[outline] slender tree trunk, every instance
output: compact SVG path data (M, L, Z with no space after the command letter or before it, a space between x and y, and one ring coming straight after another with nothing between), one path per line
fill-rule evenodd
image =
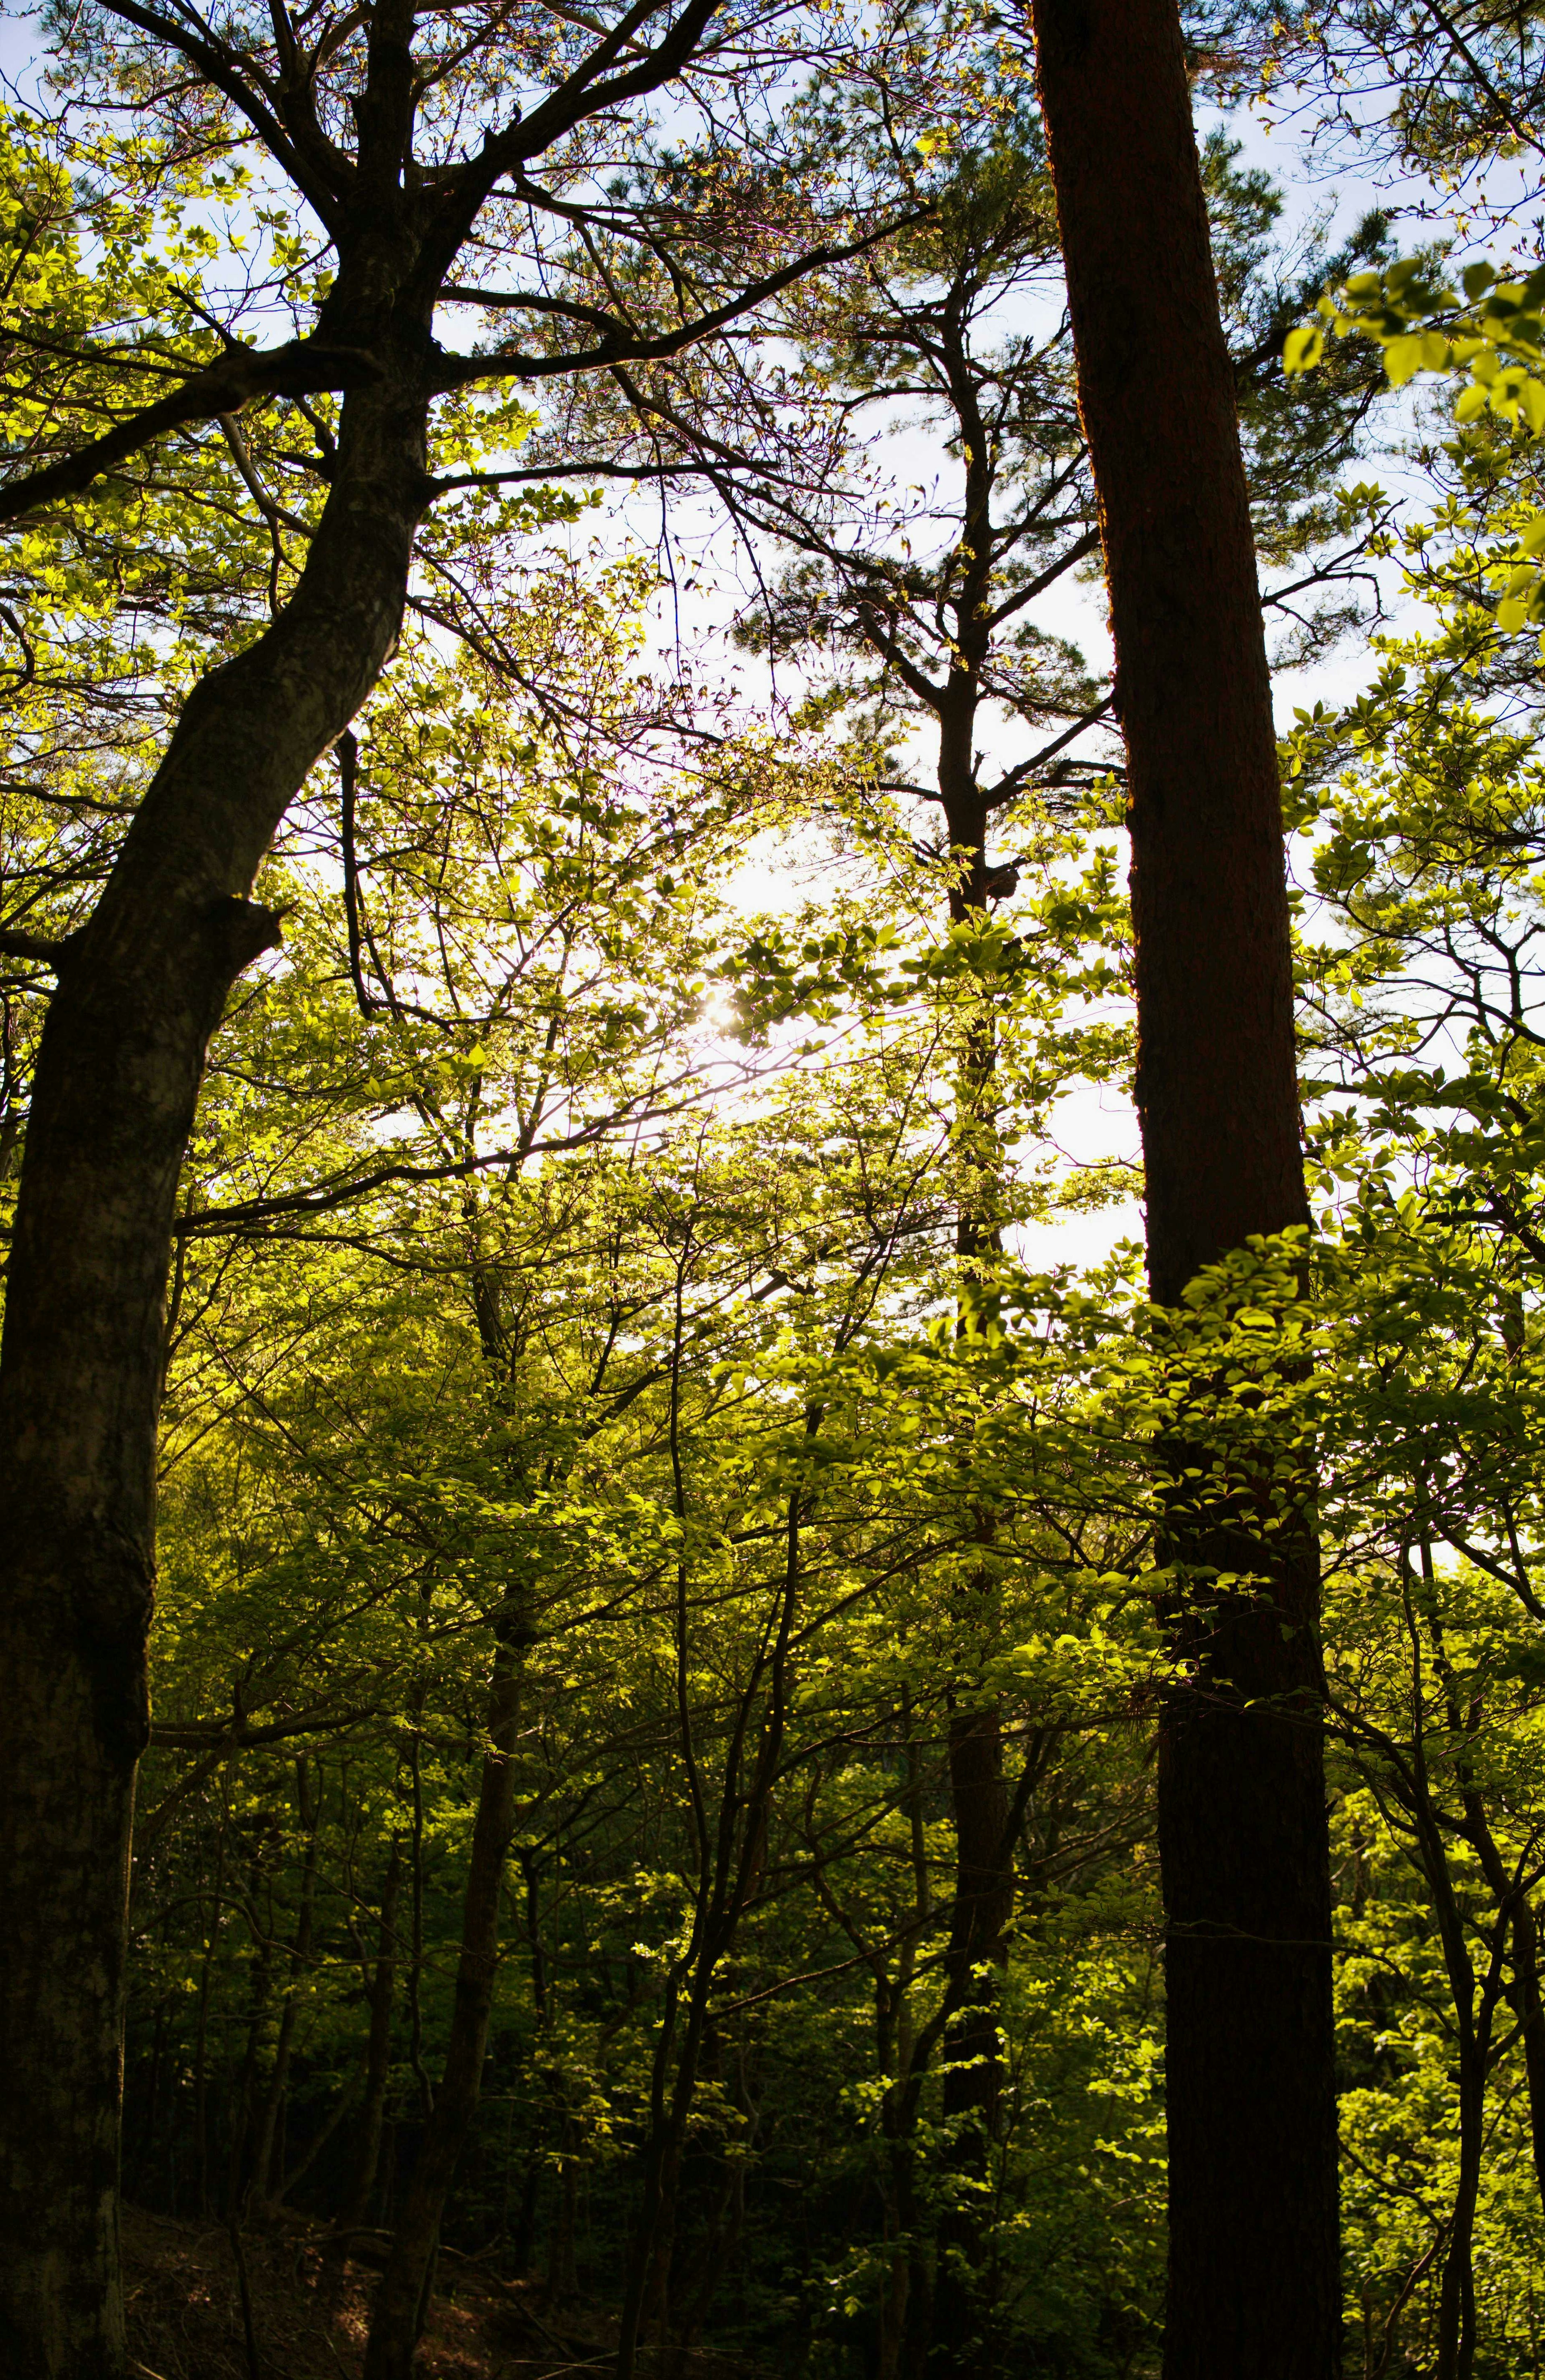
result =
M259 2119L250 2184L254 2213L265 2212L283 2189L285 2119L299 1987L310 1958L314 1920L320 1791L313 1802L305 1757L297 1762L298 1803L307 1839L298 1908L273 2065Z
M236 976L279 937L279 920L247 896L284 808L373 684L397 634L416 526L427 499L420 359L414 353L402 371L346 399L334 484L297 593L268 633L195 687L90 921L66 948L39 1050L8 1274L0 1373L0 2362L9 2380L121 2380L125 2355L116 2208L128 1864L136 1767L149 1732L146 1647L154 1581L153 1461L163 1362L163 1304L177 1183L208 1044Z
M1501 1917L1511 1912L1514 1983L1509 1995L1522 2034L1530 2119L1531 2147L1538 2189L1545 2208L1545 2007L1541 1996L1537 1922L1521 1877L1511 1877L1487 1817L1481 1795L1470 1785L1465 1794L1466 1827Z
M727 2159L720 2190L696 2269L695 2285L687 2310L678 2322L673 2368L674 2375L688 2374L701 2341L714 2299L738 2255L744 2227L745 2206L745 2169L741 2164Z
M902 2380L902 2361L906 2337L906 2314L911 2276L911 2257L907 2247L898 2246L892 2253L882 2278L877 2326L876 2380ZM894 2194L899 2205L899 2193Z
M578 2216L578 2162L572 2156L564 2162L558 2184L557 2205L550 2233L542 2300L544 2308L567 2303L578 2292L576 2245Z
M491 1748L484 1757L469 1861L451 2026L442 2080L422 2132L389 2260L375 2300L364 2366L365 2380L409 2380L416 2349L428 2313L444 2206L479 2106L498 1962L498 1920L504 1869L515 1822L516 1767L514 1755L523 1666L517 1647L506 1636L497 1646L489 1694L487 1727Z
M932 2330L933 2281L918 2201L915 2126L931 2039L918 2040L911 2022L910 1996L915 1975L917 1949L933 1908L923 1805L920 1750L917 1741L910 1692L903 1689L901 1714L906 1776L906 1809L907 1814L916 1930L904 1944L898 1961L894 1998L894 2082L886 2095L882 2109L897 2226L906 2247L894 2267L889 2297L896 2335L882 2349L892 2361L894 2380L922 2380ZM881 2380L894 2379L882 2369Z
M1458 2173L1440 2291L1437 2357L1433 2380L1467 2380L1475 2366L1476 2322L1473 2240L1483 2156L1485 2076L1478 2069L1473 2044L1461 2040L1457 2096L1460 2120Z
M956 2010L946 2032L942 2112L961 2127L950 2155L956 2197L940 2221L930 2370L954 2375L987 2374L995 2362L981 2268L991 2228L984 2217L991 2147L997 2135L1002 2082L999 2018L1000 1984L1013 1903L1012 1866L1004 1850L1008 1815L999 1709L994 1705L953 1715L948 1734L951 1798L957 1840L956 1888L945 1968Z
M791 1644L800 1592L802 1500L797 1489L789 1497L785 1524L785 1562L776 1633L756 1660L739 1697L712 1836L693 1739L687 1687L688 1573L679 1564L676 1622L677 1718L699 1840L697 1906L688 1954L669 1976L651 2074L651 2106L638 2227L627 2271L615 2365L616 2380L634 2380L652 2289L663 2336L681 2163L718 1969L733 1949L742 1917L756 1890L765 1852L772 1791L785 1738L789 1706ZM672 1388L672 1453L677 1515L687 1511L677 1427L683 1314L678 1273ZM764 1686L766 1694L760 1744L743 1787L750 1727ZM675 2034L677 1996L684 1980L688 1985L674 2079L666 2089ZM806 1439L818 1436L823 1409L806 1408Z
M1291 961L1274 735L1247 503L1174 0L1032 0L1039 76L1066 268L1082 409L1100 500L1129 780L1139 1049L1137 1088L1146 1157L1150 1278L1156 1301L1173 1306L1199 1269L1248 1239L1307 1223L1295 1065ZM1339 2369L1341 2333L1327 1835L1322 1766L1318 1563L1307 1479L1296 1484L1283 1527L1263 1536L1245 1494L1223 1521L1171 1498L1167 1560L1179 1565L1175 1634L1195 1682L1170 1696L1159 1754L1160 1835L1167 1926L1170 2284L1166 2380L1321 2380ZM1252 1587L1223 1596L1204 1584L1220 1571L1249 1577Z
M986 2380L993 2366L990 2313L981 2286L988 2248L984 2192L999 2116L1002 2068L997 2013L1013 1908L1013 1864L1007 1845L1001 1711L997 1700L962 1702L953 1696L948 1738L948 1779L956 1847L955 1896L946 1971L953 2013L945 2045L942 2111L958 2126L947 2153L953 2195L939 2222L932 2289L909 2292L913 2350L942 2380ZM989 917L988 810L976 776L980 673L986 656L992 468L990 441L961 369L955 399L966 454L965 540L977 557L956 609L961 647L940 709L937 783L958 871L950 893L951 923L981 927ZM955 1130L956 1163L965 1171L955 1243L964 1290L959 1328L971 1329L970 1287L1001 1254L1003 1177L996 1103L997 1033L993 991L978 990L957 1077ZM986 1614L992 1592L985 1571L966 1590L962 1605ZM976 1522L983 1543L991 1540L991 1513L981 1511Z
M383 1885L377 1954L370 1992L370 2014L365 2087L356 2154L341 2216L342 2226L351 2229L364 2224L378 2169L391 2061L391 2023L396 1964L396 1912L402 1866L400 1843L394 1839Z
M223 1803L217 1846L213 1893L207 1937L201 1966L195 2043L194 2076L195 2176L194 2214L202 2221L210 2214L208 2144L208 2018L212 1973L224 1916L225 1869L229 1816L228 1803Z
M1483 2166L1486 2095L1491 2059L1491 2037L1511 1923L1505 1908L1493 1922L1486 1971L1478 1982L1469 1949L1468 1932L1448 1865L1443 1834L1422 1781L1422 1805L1417 1814L1423 1857L1431 1887L1454 2005L1459 2122L1459 2157L1453 2208L1444 2242L1434 2380L1468 2380L1476 2363L1477 2323L1474 2268L1474 2232Z
M249 2164L249 2154L253 2128L255 2085L269 2004L271 1951L267 1939L259 1942L250 1977L250 1997L246 2044L230 2114L225 2210L228 2225L235 2227L240 2223ZM251 1900L257 1900L257 1878L254 1873Z
M927 2370L940 2380L988 2380L996 2367L991 2291L983 2285L990 2251L987 2197L992 2149L998 2134L1002 2084L999 2003L1015 1899L1000 1704L977 1694L951 1692L946 1770L955 1840L955 1873L949 1939L944 1957L949 2017L943 2050L942 2113L955 2129L945 2151L949 2193L938 2221L933 2289L918 2302L929 2319ZM956 1133L975 1175L957 1230L957 1251L967 1290L983 1257L997 1257L1001 1152L991 1104L996 1055L992 1022L989 1014L973 1025L957 1104ZM979 1635L984 1648L995 1600L991 1576L984 1567L962 1592L960 1634L967 1648ZM975 1515L978 1536L985 1546L992 1539L992 1513L983 1508ZM983 841L979 835L973 849L973 880L984 873ZM971 1328L968 1304L962 1303L961 1329Z
M141 2184L149 2168L159 2108L159 2097L165 2038L168 2002L164 1999L157 2005L154 2018L150 2070L147 2088L145 2112L136 2152L130 2163L127 2185L128 2196L133 2197Z
M1531 2144L1538 2190L1545 2211L1545 2006L1541 1994L1537 1919L1526 1895L1519 1894L1514 1922L1514 1961L1517 2014L1522 2028L1530 2117Z

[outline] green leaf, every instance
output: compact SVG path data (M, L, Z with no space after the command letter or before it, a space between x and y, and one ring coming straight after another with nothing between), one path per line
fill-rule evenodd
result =
M1391 341L1385 348L1385 364L1388 377L1393 386L1405 385L1425 363L1425 337L1419 334L1407 334Z
M1323 331L1318 325L1300 325L1290 332L1284 343L1283 363L1284 372L1293 373L1311 369L1320 361L1324 346Z

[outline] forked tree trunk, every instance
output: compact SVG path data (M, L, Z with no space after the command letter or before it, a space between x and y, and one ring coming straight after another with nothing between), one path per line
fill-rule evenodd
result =
M1278 777L1269 679L1229 359L1221 325L1175 0L1031 0L1040 83L1066 269L1082 409L1100 501L1129 778L1139 1044L1137 1088L1147 1172L1149 1265L1154 1299L1174 1305L1197 1270L1248 1239L1307 1222L1295 1065L1292 980ZM1323 2380L1339 2368L1340 2316L1327 1834L1323 1781L1317 1552L1304 1477L1274 1537L1262 1536L1246 1492L1227 1515L1192 1513L1172 1494L1167 1558L1182 1566L1174 1623L1196 1682L1170 1696L1160 1745L1160 1838L1167 1925L1170 2289L1164 2366L1168 2380ZM1250 1576L1253 1588L1222 1596L1201 1583L1219 1569Z
M176 1192L210 1038L236 976L279 936L279 920L247 896L284 809L371 688L398 632L415 528L428 497L421 372L415 356L407 373L346 400L334 484L296 596L268 633L195 687L90 921L67 947L39 1051L8 1276L0 1378L0 2366L8 2380L121 2380L125 2355L116 2206L128 1865L135 1770L149 1732L146 1649L154 1577L153 1476L163 1349L163 1304Z
M1545 2209L1545 2005L1541 1994L1538 1925L1522 1871L1511 1873L1492 1832L1481 1795L1469 1782L1464 1794L1467 1832L1501 1917L1511 1912L1513 1985L1507 1995L1519 2028L1524 2051L1533 2164L1541 2206Z

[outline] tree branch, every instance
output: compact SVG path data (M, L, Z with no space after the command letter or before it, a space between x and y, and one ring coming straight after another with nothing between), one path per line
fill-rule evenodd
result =
M0 486L0 524L10 523L43 505L81 492L98 478L169 431L193 421L236 414L259 395L296 395L359 385L380 376L380 367L366 351L298 340L271 351L237 350L192 376L160 402L139 411L73 455Z
M446 393L492 376L535 380L623 363L666 359L731 324L747 312L810 273L852 259L924 218L917 214L892 222L845 246L809 250L790 263L746 286L733 298L669 332L645 335L619 321L604 342L592 349L545 356L522 355L443 356L432 368L435 388Z
M0 955L35 961L56 969L67 953L67 941L39 936L14 929L0 927Z

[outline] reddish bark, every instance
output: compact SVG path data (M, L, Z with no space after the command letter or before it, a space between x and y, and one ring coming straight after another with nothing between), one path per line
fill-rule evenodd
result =
M1147 1169L1149 1267L1154 1298L1173 1305L1198 1269L1247 1240L1307 1222L1295 1064L1292 975L1275 738L1247 502L1175 0L1032 0L1039 76L1067 272L1083 417L1099 492L1129 780L1139 1048L1137 1087ZM1196 1682L1169 1696L1161 1745L1159 1822L1166 1910L1171 2245L1166 2380L1322 2380L1339 2367L1340 2313L1328 1877L1318 1642L1318 1560L1304 1479L1282 1531L1262 1536L1249 1493L1204 1512L1170 1493L1166 1557L1186 1566L1171 1618ZM1249 1572L1254 1589L1223 1594L1204 1584L1210 1569Z

